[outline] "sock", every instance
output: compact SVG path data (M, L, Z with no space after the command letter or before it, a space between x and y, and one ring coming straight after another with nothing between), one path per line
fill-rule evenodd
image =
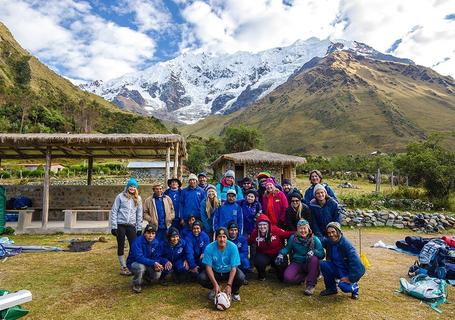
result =
M123 256L118 256L118 260L121 267L126 267L125 261L124 260L124 256L122 255Z

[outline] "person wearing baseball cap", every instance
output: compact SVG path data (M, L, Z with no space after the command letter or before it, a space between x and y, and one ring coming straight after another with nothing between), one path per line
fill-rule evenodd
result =
M218 198L220 199L221 203L223 203L227 201L227 192L230 190L234 190L236 194L236 200L240 200L244 199L242 190L239 186L235 184L235 172L232 170L227 170L224 175L216 186L217 194Z
M228 189L226 195L227 193L227 201L223 204L215 211L213 223L214 231L222 227L227 228L230 222L233 221L237 223L240 234L244 233L243 232L243 218L242 209L236 201L236 191L233 189Z
M326 232L328 236L328 240L325 245L326 249L326 260L321 262L320 266L321 272L324 278L325 288L320 294L322 296L337 294L337 286L336 279L339 279L338 287L345 293L351 293L351 299L359 299L359 287L358 282L365 273L365 268L362 263L359 256L354 247L347 238L343 235L340 223L336 222L331 222L327 225Z

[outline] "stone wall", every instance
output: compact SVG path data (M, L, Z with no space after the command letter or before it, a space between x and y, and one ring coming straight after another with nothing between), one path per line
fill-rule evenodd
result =
M96 207L100 209L110 209L117 194L124 190L125 185L94 185L90 186L62 185L50 185L50 201L49 220L63 220L63 215L62 210L66 209L86 207ZM6 191L6 200L12 197L16 197L20 195L29 197L32 201L32 205L37 209L33 218L35 220L41 219L42 195L43 187L34 185L5 185ZM152 189L151 185L140 185L140 194L144 199L152 193ZM87 219L93 218L86 213ZM92 216L98 216L94 214Z

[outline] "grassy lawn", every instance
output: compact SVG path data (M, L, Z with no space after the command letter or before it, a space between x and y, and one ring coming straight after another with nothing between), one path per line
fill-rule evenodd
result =
M344 294L321 298L318 294L323 288L323 282L319 280L314 297L307 297L303 295L304 286L288 286L277 282L272 274L266 282L257 282L252 275L250 285L242 287L241 292L242 301L234 304L227 312L214 311L212 304L207 300L207 290L196 284L176 285L172 283L166 288L156 284L145 288L140 295L132 293L130 277L119 276L116 255L116 244L112 236L108 236L108 243L95 243L92 251L83 253L60 252L42 253L23 253L0 264L0 288L12 291L23 289L31 290L33 294L33 301L24 305L30 312L28 319L167 319L175 318L188 319L278 319L301 318L309 316L314 319L329 318L384 319L455 319L455 304L442 305L443 315L439 315L417 300L395 292L399 285L399 277L405 277L409 266L413 263L414 257L383 249L369 248L378 239L390 244L408 234L403 230L383 229L364 229L362 236L363 248L372 265L360 283L361 287L360 300L354 301ZM11 236L17 243L62 246L59 240L75 238L96 239L95 235L55 235L49 236L33 235ZM358 248L358 234L356 230L348 230L346 234ZM449 299L455 295L455 287L449 287Z

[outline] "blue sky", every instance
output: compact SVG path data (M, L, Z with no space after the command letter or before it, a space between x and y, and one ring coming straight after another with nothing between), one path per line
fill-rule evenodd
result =
M291 44L297 40L311 37L354 40L366 43L378 50L414 60L416 63L431 67L442 74L455 76L455 1L451 0L237 0L83 0L0 0L0 19L11 31L20 44L52 69L76 83L98 79L107 80L143 69L159 61L167 60L187 51L206 51L216 53L233 53L240 50L254 52Z

